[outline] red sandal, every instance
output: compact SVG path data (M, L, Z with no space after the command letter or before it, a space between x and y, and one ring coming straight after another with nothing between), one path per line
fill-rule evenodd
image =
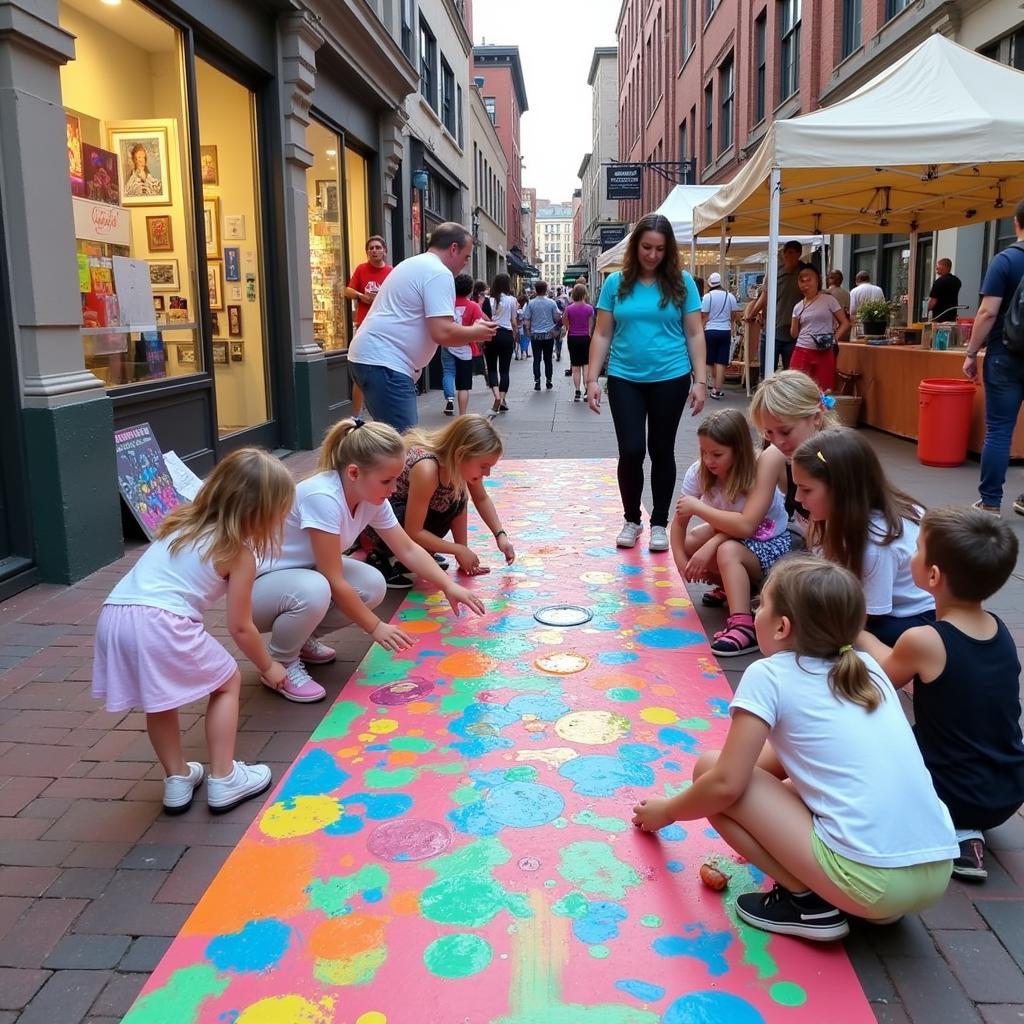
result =
M753 617L749 612L730 615L727 620L725 628L715 633L711 646L712 651L720 657L742 656L759 650L753 625Z
M703 594L701 600L702 605L706 607L724 607L727 603L727 596L724 590L721 586L715 586L710 590Z

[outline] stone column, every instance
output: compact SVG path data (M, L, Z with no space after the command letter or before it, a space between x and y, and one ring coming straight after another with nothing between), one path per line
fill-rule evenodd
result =
M113 437L112 406L102 381L86 370L80 329L81 315L59 67L75 57L74 38L58 26L58 0L0 0L0 193L3 199L7 245L4 261L9 267L36 557L43 579L53 582L72 582L119 557L123 550Z

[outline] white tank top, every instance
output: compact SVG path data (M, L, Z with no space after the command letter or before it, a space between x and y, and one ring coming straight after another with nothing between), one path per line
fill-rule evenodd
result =
M512 331L512 322L518 311L518 304L515 298L508 294L502 294L500 302L496 303L493 299L489 299L492 314L491 319L499 326Z
M104 603L110 605L140 605L161 609L201 623L204 613L226 594L228 580L216 573L212 561L201 559L202 549L187 547L172 556L169 550L170 537L153 542L129 573L118 583Z

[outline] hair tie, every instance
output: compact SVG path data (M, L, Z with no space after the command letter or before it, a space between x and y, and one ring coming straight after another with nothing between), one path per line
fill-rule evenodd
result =
M821 395L820 399L820 403L825 411L830 411L836 406L836 399L830 394L826 393Z
M853 651L853 644L845 644L839 647L839 654L841 655Z
M354 416L353 419L354 426L353 429L357 429L365 425L365 420L360 416Z

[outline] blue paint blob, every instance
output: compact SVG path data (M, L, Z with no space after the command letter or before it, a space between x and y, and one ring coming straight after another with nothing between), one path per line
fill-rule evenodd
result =
M645 764L608 755L584 755L567 762L559 770L559 774L573 782L573 792L592 797L613 796L618 789L630 786L645 787L655 784L655 772Z
M526 782L510 782L492 789L483 802L486 813L494 820L503 825L519 828L537 827L553 820L561 814L564 807L564 800L561 794L547 786Z
M627 651L605 651L598 654L598 660L601 664L608 665L619 665L631 663L637 661L639 657L637 654Z
M663 764L664 769L670 771L682 771L681 766L678 762L672 761L665 761Z
M677 747L685 753L697 753L699 745L697 738L689 733L671 726L666 726L659 729L658 736L659 741L671 747Z
M682 862L675 860L671 860L666 863L666 868L673 873L679 873L685 870L685 866Z
M357 833L363 828L364 824L363 817L356 815L344 815L336 821L322 829L323 834L334 836L349 835Z
M528 694L514 698L507 704L507 710L518 717L531 714L542 720L549 721L554 721L568 713L571 709L560 700L552 696Z
M664 997L665 989L661 986L634 979L625 979L615 982L615 988L645 1003L654 1002Z
M765 1019L758 1010L745 999L729 993L714 991L700 991L689 993L673 1002L665 1012L661 1024L765 1024Z
M619 571L621 575L630 576L640 575L643 571L643 567L641 566L624 564L620 566Z
M619 924L628 917L627 911L619 904L606 901L589 902L586 914L573 920L572 929L576 938L589 945L600 944L619 936Z
M707 703L711 711L712 717L719 718L730 718L729 707L729 701L725 699L716 697L707 699Z
M389 751L389 748L387 744L372 744L366 746L365 749L367 752L372 751L376 752L383 751Z
M630 761L650 762L658 760L662 755L660 750L652 745L639 743L630 743L622 745L619 749L620 756L624 759Z
M447 817L457 831L470 835L481 836L489 836L497 834L503 827L489 815L485 809L482 802L477 802L449 811Z
M502 633L523 632L537 627L538 623L532 616L516 615L509 615L488 623L488 630L493 633Z
M373 904L380 902L383 898L383 891L379 888L374 888L364 891L362 894L364 901L368 903Z
M755 884L759 887L763 886L766 876L763 871L762 871L753 864L748 864L747 866L750 875Z
M670 957L681 956L694 958L704 962L711 976L722 976L730 970L724 955L733 939L733 932L708 932L701 923L684 926L683 935L659 937L652 944L653 950L661 956Z
M350 778L349 774L343 770L329 753L321 749L313 749L298 760L285 780L276 798L278 802L289 802L298 796L324 795L332 792Z
M207 946L205 956L218 970L228 972L257 972L266 970L277 964L286 952L291 935L291 928L274 918L260 921L249 921L240 932L213 938Z
M677 823L673 823L660 829L657 834L664 840L673 841L681 841L686 839L687 833L685 829Z
M704 835L709 838L716 840L721 838L719 833L712 827L709 826L704 829Z
M630 589L626 588L625 593L628 600L634 604L648 604L652 603L652 599L649 593L645 591L636 589Z
M473 704L466 708L462 716L449 724L449 731L462 738L450 745L468 758L478 758L496 750L512 747L513 741L498 734L502 729L518 721L518 717L509 713L505 708L493 705Z
M677 649L706 643L706 638L702 633L670 627L656 627L650 629L638 631L635 638L636 642L648 647L664 649Z

